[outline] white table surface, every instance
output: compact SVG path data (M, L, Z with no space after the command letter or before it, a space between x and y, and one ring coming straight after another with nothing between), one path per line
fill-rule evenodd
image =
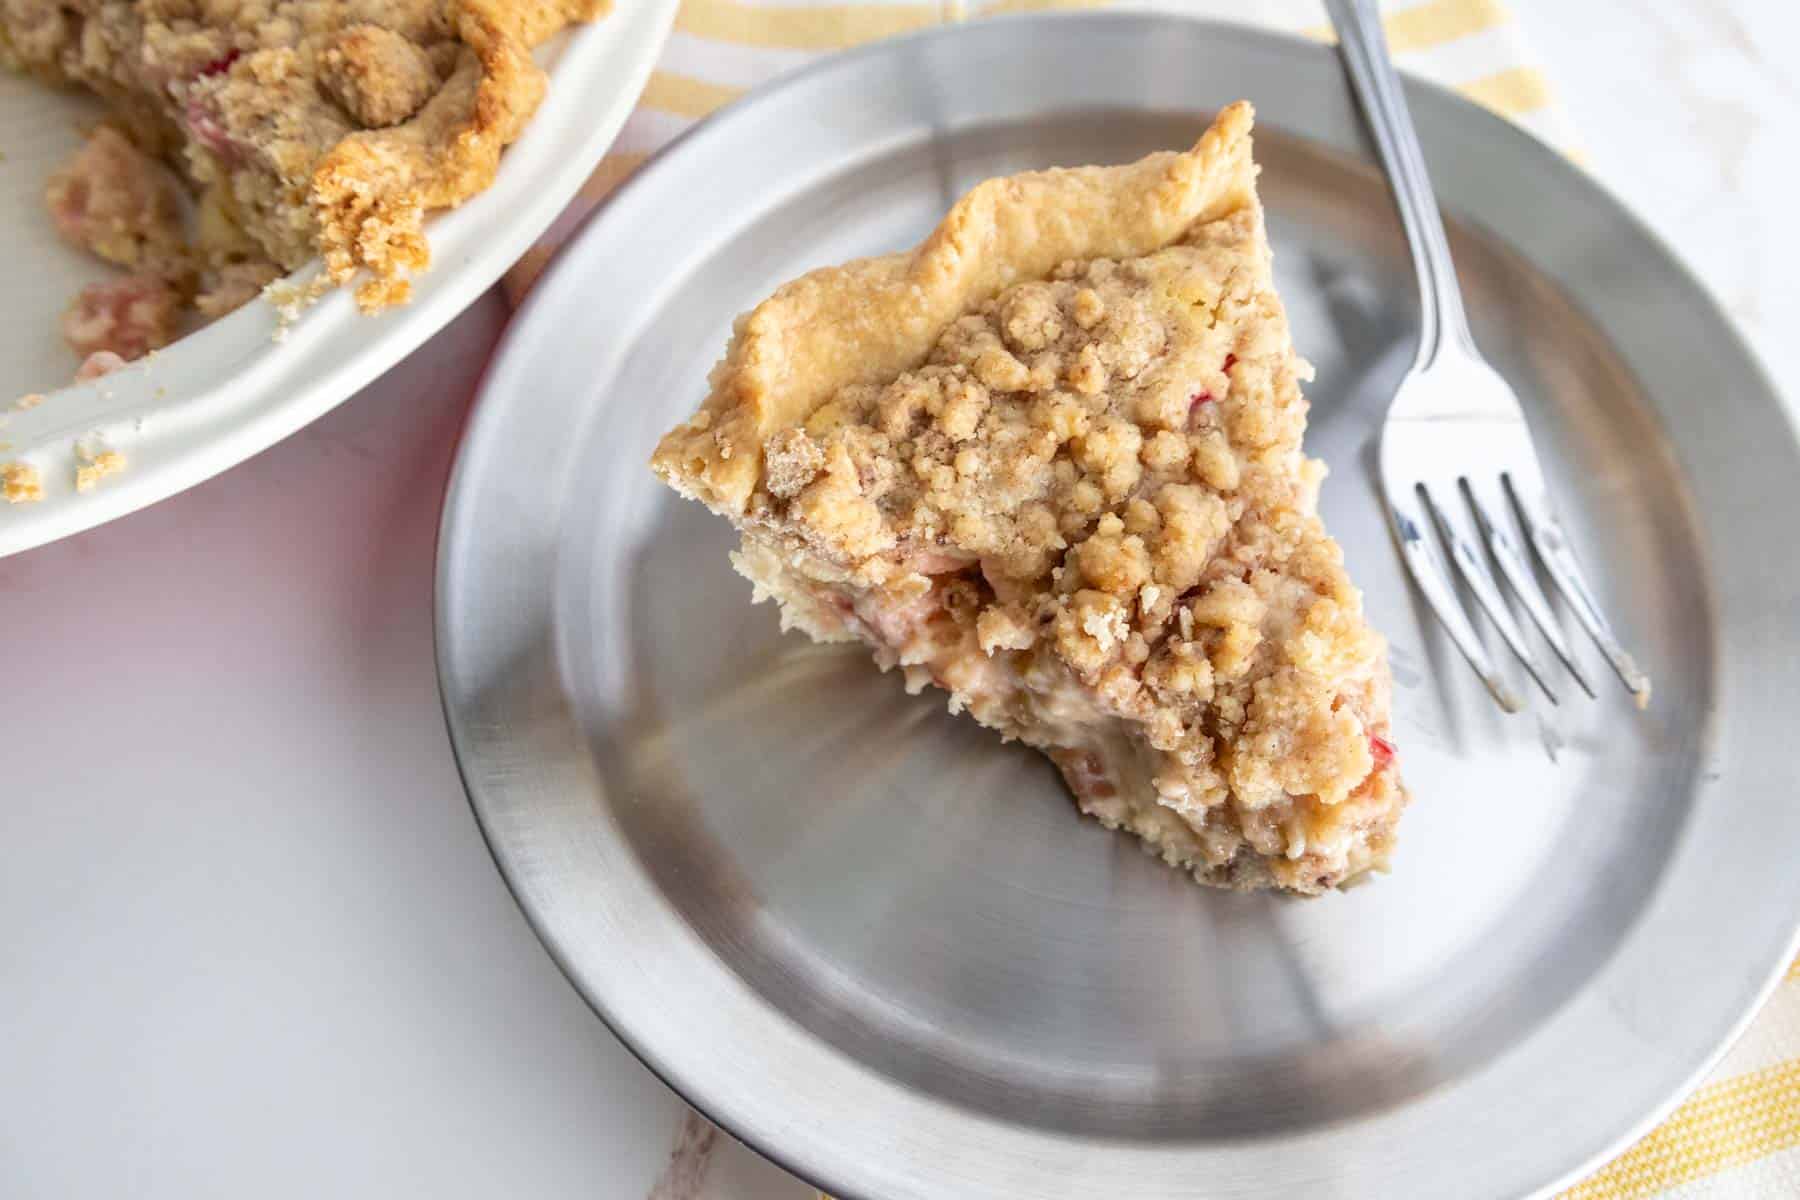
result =
M311 428L192 492L95 531L0 563L0 678L8 698L0 763L0 1195L11 1197L642 1197L664 1168L684 1107L614 1042L544 955L487 857L455 773L437 702L429 625L437 503L473 381L507 315L491 294L400 368ZM1588 144L1591 168L1674 244L1750 332L1778 378L1800 372L1800 229L1789 213L1800 184L1800 96L1785 65L1800 48L1796 8L1761 0L1513 0ZM723 1200L790 1200L810 1193L737 1145L720 1145L699 1194ZM685 1200L694 1190L676 1184L658 1200Z

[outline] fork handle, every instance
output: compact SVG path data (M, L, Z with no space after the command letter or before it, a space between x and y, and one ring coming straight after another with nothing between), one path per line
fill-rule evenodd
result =
M1350 80L1390 184L1417 273L1421 308L1421 332L1416 366L1425 367L1435 361L1447 340L1456 339L1464 346L1473 348L1443 221L1431 187L1423 153L1405 100L1401 81L1389 55L1376 0L1324 0L1336 30Z

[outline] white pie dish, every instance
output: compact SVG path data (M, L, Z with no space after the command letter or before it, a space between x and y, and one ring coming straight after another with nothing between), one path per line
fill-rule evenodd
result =
M79 360L57 336L57 317L81 284L114 272L58 241L40 202L45 180L79 140L79 126L102 111L91 100L9 74L0 76L0 252L11 276L0 300L0 462L22 461L38 468L45 494L41 501L0 506L0 555L14 553L127 514L223 471L308 423L350 396L429 337L496 281L554 220L602 156L631 110L672 24L677 0L632 0L595 22L560 35L538 53L551 75L547 96L521 138L505 152L493 185L460 207L428 220L433 265L416 280L410 304L372 317L360 314L347 290L328 292L276 340L281 322L273 305L261 299L112 376L65 388ZM121 451L128 467L85 493L73 486L78 442ZM14 411L15 400L37 392L47 398L35 408ZM302 282L317 270L309 265L293 278Z

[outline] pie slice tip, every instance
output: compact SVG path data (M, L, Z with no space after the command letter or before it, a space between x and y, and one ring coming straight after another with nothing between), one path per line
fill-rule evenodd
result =
M921 361L950 322L1019 279L1043 278L1065 260L1135 257L1172 241L1196 222L1256 206L1251 146L1252 106L1241 100L1225 108L1190 151L1158 153L1124 166L1059 169L988 180L961 199L922 245L908 251L817 270L789 283L738 320L727 354L712 372L709 395L695 419L664 437L652 460L653 468L678 490L728 516L741 513L759 479L761 444L775 431L798 423L840 387L889 378Z

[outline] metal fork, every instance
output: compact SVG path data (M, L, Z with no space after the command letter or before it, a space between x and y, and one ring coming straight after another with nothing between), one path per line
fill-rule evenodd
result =
M1649 680L1620 645L1582 576L1568 538L1554 513L1520 404L1506 381L1483 360L1469 331L1445 231L1397 73L1390 60L1375 0L1326 0L1350 78L1390 183L1419 280L1421 327L1417 357L1390 404L1379 442L1380 477L1388 515L1408 570L1439 621L1503 709L1517 712L1523 704L1495 669L1425 528L1435 526L1459 574L1500 636L1553 704L1558 698L1486 563L1456 510L1464 507L1507 585L1562 663L1590 697L1595 695L1514 537L1506 509L1512 509L1550 579L1640 706L1648 700Z

